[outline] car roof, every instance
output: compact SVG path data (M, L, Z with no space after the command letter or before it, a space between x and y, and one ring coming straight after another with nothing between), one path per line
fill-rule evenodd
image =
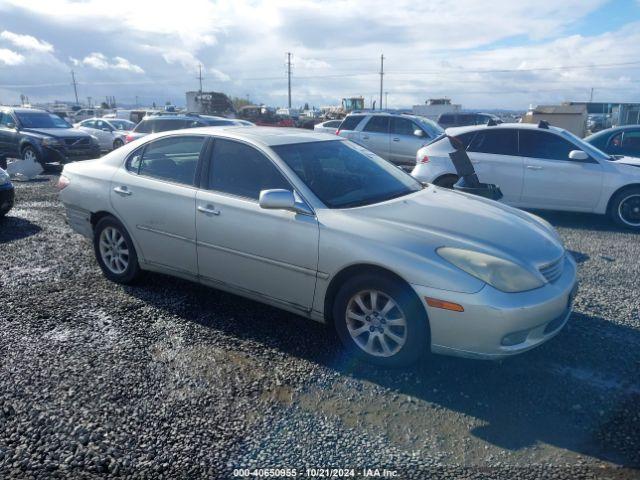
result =
M450 136L455 136L474 131L478 131L486 129L511 129L534 130L542 129L541 130L553 131L559 133L563 131L563 129L550 125L546 128L541 128L538 124L522 123L501 123L496 125L477 125L456 127L446 128L445 133Z
M46 113L51 113L47 111L46 110L33 108L19 107L14 107L8 106L6 107L0 107L0 110L8 111L12 111L15 113L27 113L31 112Z
M602 136L606 136L614 133L621 132L629 130L635 130L640 129L640 125L636 124L632 125L628 125L613 127L607 129L601 130L591 135L586 138L597 138Z
M216 126L200 127L180 130L181 133L188 134L205 134L239 140L246 140L253 143L268 147L282 145L326 141L343 141L343 138L332 134L317 133L312 130L297 128L274 127L260 126L242 126L235 125L231 126Z

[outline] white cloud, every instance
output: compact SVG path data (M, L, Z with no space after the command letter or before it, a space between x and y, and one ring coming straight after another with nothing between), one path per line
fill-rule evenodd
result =
M9 66L13 66L18 65L23 63L25 59L23 55L8 49L0 48L0 63L3 63Z
M118 56L114 57L110 63L109 59L103 54L98 52L94 52L84 58L81 63L84 65L90 67L100 70L107 70L109 69L130 71L134 73L144 73L144 70L140 66L133 64L126 59ZM71 62L76 66L80 63L77 59L70 58Z
M210 68L206 71L211 74L214 79L220 81L228 81L231 79L230 76L223 72L215 68Z
M0 38L11 43L18 48L40 52L53 52L54 48L52 44L29 35L18 34L5 30L0 33Z

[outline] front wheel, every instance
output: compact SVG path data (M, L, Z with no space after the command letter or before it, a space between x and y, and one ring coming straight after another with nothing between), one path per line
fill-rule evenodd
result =
M123 146L124 144L122 140L120 139L115 139L113 143L113 149L115 150Z
M383 275L365 274L349 279L337 293L333 308L333 317L336 330L348 353L367 362L387 367L405 366L413 363L430 350L428 323L426 313L417 296L409 286L393 278Z
M38 153L34 148L30 146L27 146L23 149L22 154L22 159L26 161L35 162L41 163L44 167L44 165L38 154Z
M640 230L640 188L636 187L632 187L624 190L616 194L612 201L611 205L610 214L612 218L618 225L635 230Z
M122 224L113 217L109 216L101 219L96 225L94 233L94 249L97 260L103 272L108 279L120 284L130 284L135 282L141 274L136 251L130 236Z

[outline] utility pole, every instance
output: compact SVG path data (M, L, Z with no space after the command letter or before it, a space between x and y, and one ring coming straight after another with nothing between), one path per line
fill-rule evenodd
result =
M139 104L139 100L137 99L139 99L138 95L135 95L135 104L136 108L137 108Z
M590 100L588 101L593 102L593 100L594 88L592 87L590 91Z
M388 109L388 92L385 92L385 109Z
M288 87L288 107L290 110L291 106L291 56L291 52L287 52L287 65Z
M79 105L78 95L77 90L77 83L75 77L74 71L72 70L71 69L72 83L74 89L75 99L76 104Z
M379 105L379 109L382 109L383 85L384 65L384 56L385 55L381 54L381 58L380 77L380 94Z
M201 94L203 90L202 81L203 80L202 73L202 64L199 64L199 74L197 78L199 79L199 91Z

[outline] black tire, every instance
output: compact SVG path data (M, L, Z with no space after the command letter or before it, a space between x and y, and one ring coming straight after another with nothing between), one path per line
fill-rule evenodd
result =
M34 157L36 162L40 163L45 168L45 164L35 148L31 146L28 145L23 148L21 153L22 155L22 159L25 160L30 157L31 154Z
M111 216L107 216L99 220L95 227L93 240L95 256L105 276L111 281L122 284L131 284L136 282L140 277L142 272L139 265L136 251L131 238L126 229L118 220ZM115 229L123 238L128 254L127 267L121 272L117 272L111 267L106 264L100 249L100 244L102 233L108 228Z
M615 194L611 201L609 213L612 220L618 225L631 230L640 231L640 187L629 187Z
M0 157L0 168L7 170L7 157Z
M434 185L444 188L451 189L453 189L454 184L460 179L455 175L445 175L440 177L434 181Z
M115 139L113 143L113 150L115 150L123 146L124 144L124 142L120 139Z
M332 310L333 320L336 331L349 355L364 361L385 367L397 367L406 366L416 362L424 355L430 353L430 338L428 320L425 310L414 291L407 285L389 275L366 273L351 278L344 283L336 295ZM353 297L357 294L367 290L375 290L389 297L399 306L406 321L406 339L404 345L394 354L390 356L379 356L368 353L356 343L349 332L347 324L347 309ZM366 331L364 335L370 335Z

